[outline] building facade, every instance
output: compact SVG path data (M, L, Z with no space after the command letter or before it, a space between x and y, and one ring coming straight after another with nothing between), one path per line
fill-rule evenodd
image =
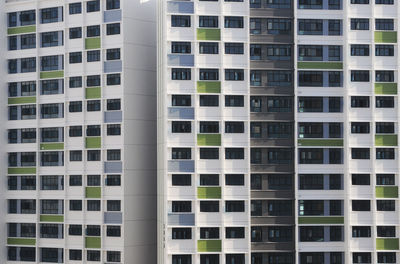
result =
M399 169L398 135L398 28L399 4L391 0L300 0L200 1L159 1L158 120L159 263L187 264L242 263L263 264L286 263L317 264L356 263L399 263L398 173ZM234 123L242 122L243 129Z
M156 84L155 80L156 46L155 1L111 0L78 1L72 0L9 0L0 2L2 24L1 46L3 57L2 107L3 112L1 126L3 135L1 144L4 156L1 167L3 177L1 194L3 198L1 238L1 263L156 263L156 257L153 253L156 248L156 141Z

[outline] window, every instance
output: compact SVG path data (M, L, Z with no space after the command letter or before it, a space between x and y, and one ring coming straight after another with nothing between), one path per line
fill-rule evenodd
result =
M369 30L369 19L367 18L352 18L351 21L351 30Z
M42 71L50 71L63 69L63 56L59 56L55 55L57 56L44 56L40 58L41 70Z
M379 44L375 45L375 55L378 56L394 56L394 45L377 45Z
M376 122L376 133L380 134L383 133L394 133L395 129L394 128L394 123L392 122Z
M200 121L200 133L219 133L219 122L211 121Z
M394 30L394 20L392 19L375 19L375 30Z
M394 226L377 226L377 237L396 237L396 227Z
M53 175L50 175L46 176L40 176L41 190L63 190L64 188L64 178L63 176Z
M120 60L121 53L119 48L115 48L117 49L107 49L106 55L106 59L109 60Z
M243 107L244 105L244 96L240 95L225 95L225 107Z
M309 0L299 0L299 9L323 9L322 2L322 0L317 0L313 1Z
M379 252L377 253L378 257L378 263L396 263L396 253L394 252Z
M351 4L369 4L369 0L351 0L351 2L350 0Z
M82 126L70 126L69 131L69 137L82 137Z
M341 35L341 20L328 20L328 35Z
M225 16L224 21L225 22L224 24L225 28L243 28L244 23L243 21L243 17L233 16Z
M75 39L82 38L82 28L80 27L76 27L74 28L70 28L69 31L69 38L71 39Z
M218 28L218 16L199 16L199 27L202 28Z
M322 35L323 33L323 20L321 19L299 19L298 22L298 34L301 35Z
M190 16L182 15L172 15L171 18L171 26L174 27L191 27L191 21Z
M173 240L184 239L192 239L192 229L190 228L172 228L172 238Z
M351 125L351 133L357 133L366 134L370 133L370 127L369 122L352 122Z
M88 150L87 153L87 161L100 161L100 150Z
M78 161L82 161L82 151L80 150L71 150L70 153L70 160L71 162Z
M376 174L376 185L395 185L395 175L393 174Z
M351 56L369 56L369 45L358 45L352 44L351 47Z
M189 121L172 121L172 133L191 133L191 122Z
M200 106L209 107L218 107L219 105L219 99L218 95L200 95Z
M392 96L376 96L376 108L394 108L394 97Z
M352 70L351 73L351 81L354 82L369 82L370 80L369 75L369 71L367 70Z
M105 180L106 186L121 186L121 175L107 175Z
M87 37L95 37L100 36L100 27L99 25L95 25L93 26L87 26Z
M87 8L86 6L87 12L87 13L91 12L95 12L100 11L100 1L98 0L91 0L93 1L88 1L87 4Z
M49 32L41 33L41 47L51 47L56 46L63 45L63 33L62 31L60 32L57 31L53 32Z
M290 19L274 18L268 18L267 21L267 33L272 35L276 35L289 34L291 31L291 25L292 23Z
M192 201L172 201L172 212L190 212L192 211L191 202Z
M369 96L351 96L351 107L356 108L369 108Z
M29 49L36 48L36 35L34 34L26 34L24 35L20 35L21 49Z
M225 185L230 186L244 186L244 175L242 174L226 174L225 177Z
M225 201L225 212L245 212L245 205L244 201Z
M59 257L60 255L60 260L63 259L63 252L64 252L62 248L40 248L41 263L42 262L46 262L59 263Z
M191 106L191 95L172 95L172 106Z
M370 149L368 148L352 148L351 151L352 159L370 159Z
M7 14L8 18L8 27L16 27L17 25L17 13L15 12L11 12L13 13L9 13ZM34 13L32 14L35 14L35 10Z
M78 88L82 87L82 77L80 76L78 77L70 77L69 80L69 88Z
M35 72L36 70L36 58L22 58L20 64L21 62L21 73L31 72Z
M69 204L70 211L82 211L82 200L70 200L70 206Z
M219 228L217 227L202 227L204 228L200 228L200 239L219 239L220 237L219 232Z
M63 20L62 16L63 12L62 13L62 8L56 7L52 8L48 8L42 9L40 10L41 14L41 22L42 24L49 23L58 22ZM61 17L59 19L59 12Z
M370 200L352 200L352 211L370 211Z
M369 226L353 226L352 229L352 236L353 238L366 237L371 237L371 227Z
M77 14L83 13L82 12L82 6L80 2L76 2L78 3L70 3L69 6L69 13L70 15Z
M199 53L202 54L218 54L218 43L216 42L200 42L199 45Z
M219 70L217 69L201 69L199 70L200 74L199 79L202 80L219 80Z
M228 160L237 159L244 159L244 149L242 148L226 148L225 151L225 159L230 159Z
M189 54L191 53L191 42L172 42L171 45L171 53Z
M94 250L87 250L87 261L100 261L101 255L100 251Z
M121 211L121 201L119 200L107 200L107 211Z
M101 132L100 125L89 125L87 126L86 135L89 136L101 136Z
M70 175L69 180L69 185L72 186L82 186L82 175Z
M55 79L51 80L44 80L40 81L41 89L41 95L47 95L58 94L62 94L63 92L63 85L64 83L62 79Z
M71 113L78 112L82 112L82 101L73 101L69 102L69 112L73 112Z
M225 133L244 133L244 122L236 122L232 121L230 122L226 121L225 124Z
M111 24L107 24L106 27L106 34L109 35L115 35L120 34L120 23L113 23Z
M371 253L369 252L353 252L353 263L358 263L362 264L367 263L372 263L371 260ZM358 0L359 2L364 1L370 2L368 1L370 0ZM355 1L357 0L353 0L351 1Z
M377 148L376 151L376 159L379 160L394 160L395 158L395 150L392 148Z
M200 174L200 185L203 186L219 186L219 175L217 174Z
M92 51L87 51L87 62L93 62L100 61L100 50L96 50Z
M110 149L112 150L107 150L107 160L110 161L116 161L121 160L121 150L119 149Z
M107 136L112 136L121 135L121 125L119 124L108 124L107 127Z
M88 112L101 111L101 101L99 100L88 100L87 103L87 110Z
M107 85L111 86L112 85L120 85L121 83L121 77L119 73L117 74L108 74L107 77Z
M200 148L200 159L219 159L219 149L217 148Z
M219 212L219 202L217 201L200 201L200 212Z
M101 204L100 200L87 200L87 211L100 211L101 209Z
M172 255L172 264L192 264L192 256L190 255Z
M189 148L172 148L172 159L191 159L191 149Z
M121 235L121 227L119 226L107 226L107 228L106 232L108 237L120 237Z
M172 186L191 186L191 175L189 174L173 174L172 177Z
M171 72L172 70L171 75L172 80L191 80L191 70L189 67L188 69L182 68L173 68L172 67Z
M352 174L352 185L370 185L370 174Z
M74 261L78 260L82 260L82 250L78 250L70 249L69 252L69 260L74 260Z
M244 79L244 70L242 69L225 69L225 80L230 81L243 81Z
M81 236L82 234L82 226L80 225L69 225L69 235L77 236Z
M78 63L82 63L82 52L71 52L73 53L69 53L69 63L71 64Z
M245 232L244 227L226 227L225 232L227 240L228 239L236 239L245 238Z
M107 262L118 262L118 264L121 260L121 252L119 251L107 251Z
M16 50L18 49L17 42L17 36L9 36L8 39L8 50Z
M106 4L106 8L107 10L118 9L120 8L120 0L107 0Z
M376 203L377 207L377 211L395 211L395 200L377 200Z
M225 43L225 54L244 54L244 44L242 43Z
M86 81L86 86L89 87L97 87L101 85L101 80L100 75L90 75L92 76L87 76Z
M261 34L261 19L259 18L250 18L250 34L255 34L253 35L260 34Z

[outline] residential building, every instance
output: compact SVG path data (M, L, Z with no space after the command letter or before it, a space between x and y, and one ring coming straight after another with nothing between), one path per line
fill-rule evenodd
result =
M153 253L156 249L156 161L156 92L155 1L121 0L8 0L0 2L2 25L0 46L3 54L2 82L3 94L1 104L3 111L1 126L3 135L2 140L2 216L1 263L155 263L156 257Z

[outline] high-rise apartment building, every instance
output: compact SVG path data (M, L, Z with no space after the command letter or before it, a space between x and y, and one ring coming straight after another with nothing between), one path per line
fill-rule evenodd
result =
M396 0L195 0L190 1L161 1L158 9L159 25L158 85L159 105L158 135L159 143L158 175L159 197L159 263L186 264L288 264L399 263L399 202L398 198L399 164L398 135L400 114L398 104L398 35L400 7Z
M1 142L2 150L1 167L2 181L1 185L2 217L0 263L155 263L156 237L156 88L155 75L156 49L155 42L156 34L155 1L123 0L4 0L0 3L1 25L2 83L1 110Z

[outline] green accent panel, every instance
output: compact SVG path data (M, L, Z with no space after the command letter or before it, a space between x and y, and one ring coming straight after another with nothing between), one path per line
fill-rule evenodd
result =
M26 238L8 238L7 240L7 244L12 245L24 245L35 246L36 244L36 239Z
M396 186L376 186L376 197L379 198L398 198L398 187Z
M36 103L36 97L11 97L13 98L8 98L8 104L21 104Z
M397 43L397 32L395 31L376 31L375 30L374 35L375 42L380 43Z
M85 237L85 247L88 248L101 248L101 237Z
M198 81L197 84L197 92L200 93L220 93L221 91L221 82L217 81Z
M40 144L40 150L60 150L64 149L64 143L44 143Z
M94 99L101 98L101 87L95 87L91 88L86 88L85 91L85 95L86 99Z
M198 134L197 137L197 145L202 146L220 146L221 144L221 134Z
M375 145L378 146L397 146L398 144L398 142L397 135L375 135Z
M397 94L397 83L375 83L375 94L384 94L393 95Z
M48 79L59 78L63 78L64 76L64 71L62 70L60 71L54 71L40 72L40 78L43 79Z
M86 192L85 190L86 196L85 194L86 198L101 198L101 187L86 187Z
M301 224L344 224L344 217L341 217L324 216L320 217L299 217L298 219L298 223Z
M343 146L343 139L298 139L298 145L301 146Z
M96 38L86 38L85 41L85 49L97 49L101 48L101 41L100 37Z
M198 240L198 252L221 252L221 249L222 245L221 240Z
M18 27L8 28L8 34L20 34L27 33L36 32L36 26L34 25L30 25L32 26L24 26Z
M339 62L298 62L297 67L300 69L343 69L343 63Z
M399 239L397 238L377 238L376 241L376 249L379 250L399 250Z
M86 148L101 148L101 137L87 137L86 140Z
M64 222L64 216L62 215L40 215L40 222Z
M220 199L221 197L221 187L198 187L197 190L199 199Z
M210 29L198 28L197 31L197 39L200 40L220 40L221 38L220 29Z
M25 167L27 168L23 167L18 167L20 168L8 168L8 174L36 174L36 167Z

